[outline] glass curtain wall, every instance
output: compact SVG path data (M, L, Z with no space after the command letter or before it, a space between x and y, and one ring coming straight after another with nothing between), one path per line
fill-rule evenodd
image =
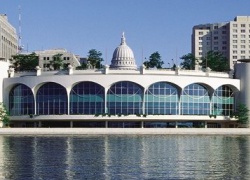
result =
M108 113L111 114L127 114L125 115L134 114L142 114L142 108L143 90L140 86L132 82L124 81L122 82L118 82L112 85L108 91L107 96L107 103Z
M25 85L21 84L19 84L17 85L11 89L9 96L9 109L10 115L26 115L33 114L35 113L34 108L34 97L32 92L30 88Z
M100 114L105 112L104 95L104 88L101 86L93 82L81 82L73 87L70 93L70 114Z
M178 114L179 105L178 104L178 92L177 88L170 84L166 82L159 82L150 86L146 92L145 97L145 113L148 114L155 114L170 115L174 115Z
M212 100L212 114L215 115L220 115L229 116L233 114L234 110L234 95L233 90L229 87L225 85L223 85L216 89L213 95Z
M210 100L208 90L203 86L199 84L196 83L186 86L182 92L181 99L181 114L184 115L209 115L210 113Z
M56 83L50 82L45 84L40 87L37 93L36 100L37 98L37 114L44 115L50 115L63 114L67 114L68 112L68 103L66 89L62 86Z

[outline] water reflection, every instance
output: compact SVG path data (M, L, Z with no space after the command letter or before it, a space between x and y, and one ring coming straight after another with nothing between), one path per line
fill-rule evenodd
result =
M107 180L120 179L250 179L250 163L249 156L250 142L250 137L246 136L182 136L164 135L144 136L140 135L122 136L110 136L105 136L23 136L0 136L0 179L86 179L103 179Z

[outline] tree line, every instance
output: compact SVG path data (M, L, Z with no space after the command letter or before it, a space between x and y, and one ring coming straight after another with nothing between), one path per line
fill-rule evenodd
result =
M196 65L198 65L202 68L209 67L213 71L218 71L220 72L229 71L229 63L227 58L220 52L209 51L205 56L198 60L193 54L189 53L180 57L182 61L180 64L180 69L194 70ZM21 71L34 70L39 64L39 58L37 54L33 53L29 54L19 54L12 56L11 62L16 71ZM79 67L76 67L76 69L81 69L94 68L99 69L103 68L103 63L102 65L103 60L101 52L95 49L89 50L85 63L84 61ZM143 64L146 68L153 68L162 69L164 64L161 57L160 52L156 51L149 56L148 60L145 60ZM47 65L46 67L52 70L66 69L70 63L65 64L62 58L62 54L55 54L52 59ZM175 69L177 64L172 65L171 69Z

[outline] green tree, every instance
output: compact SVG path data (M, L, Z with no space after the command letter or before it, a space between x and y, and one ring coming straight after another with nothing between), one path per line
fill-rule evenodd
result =
M165 63L161 60L161 56L157 50L156 52L152 53L149 58L149 61L145 61L143 64L147 67L145 68L154 68L156 67L157 69L161 69L163 64Z
M248 124L249 120L248 118L248 114L249 110L245 104L241 104L241 103L237 106L235 114L236 119L238 119L238 122L241 124Z
M193 54L189 53L185 55L184 55L181 57L179 58L183 60L180 65L182 69L193 70L195 69L195 65L198 60L197 59Z
M53 56L53 60L50 61L50 63L52 66L54 70L58 70L62 68L64 63L63 62L62 55L64 54L57 54Z
M91 49L90 51L89 49L88 55L88 59L89 63L94 67L92 68L96 68L98 69L102 68L102 66L101 62L103 61L102 54L101 52L96 50L97 49Z
M38 57L35 53L30 53L32 54L19 54L12 56L12 59L10 61L13 65L16 71L21 71L34 70L37 65L38 67L39 62L39 58Z
M217 71L221 72L225 71L229 71L229 65L228 60L221 52L209 51L206 55L205 57L201 58L202 62L199 64L204 68L209 67L213 71Z
M0 103L0 121L2 121L4 126L9 126L9 121L10 121L9 117L9 113L3 103Z

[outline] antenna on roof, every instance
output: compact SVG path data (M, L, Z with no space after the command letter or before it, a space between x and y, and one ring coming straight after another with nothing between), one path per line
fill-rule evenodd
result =
M19 12L19 26L18 41L18 53L21 53L23 49L23 47L21 41L22 37L21 36L21 7L19 4L18 8Z

